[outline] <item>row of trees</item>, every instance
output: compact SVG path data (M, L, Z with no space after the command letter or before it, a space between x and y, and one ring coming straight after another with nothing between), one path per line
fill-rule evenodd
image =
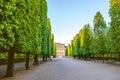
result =
M56 56L55 52L56 53L54 41L54 36L51 32L51 27L50 20L47 16L47 4L46 0L8 0L0 0L0 52L4 54L4 53L8 53L8 60L7 71L5 76L8 77L9 77L13 76L14 58L14 53L22 54L26 54L26 70L30 69L29 68L29 54L34 55L34 64L38 64L38 55L42 55L43 57L43 61L44 61L52 55Z
M104 18L100 12L97 12L96 15L95 15L93 20L94 28L91 27L90 24L83 25L85 26L78 32L80 33L77 33L71 42L66 49L66 56L71 56L80 58L82 57L86 58L87 57L95 57L93 56L98 55L103 58L103 63L104 61L104 56L105 54L109 54L110 59L112 54L118 56L119 56L120 52L120 35L119 37L120 33L120 19L119 21L120 16L119 11L120 13L120 0L110 0L109 14L111 18L110 27L107 26L105 21Z

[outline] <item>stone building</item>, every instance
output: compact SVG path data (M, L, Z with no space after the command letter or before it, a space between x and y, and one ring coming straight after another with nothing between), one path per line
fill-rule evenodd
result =
M65 44L60 43L56 43L57 55L57 57L61 58L65 56Z

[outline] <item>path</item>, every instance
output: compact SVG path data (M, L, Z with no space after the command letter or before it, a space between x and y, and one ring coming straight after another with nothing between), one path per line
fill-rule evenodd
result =
M22 71L16 74L15 77L7 79L2 79L5 80L120 80L120 67L112 65L99 63L90 61L86 61L70 59L54 59L54 60L43 64L38 66L39 67L33 68L30 70L26 71Z
M15 74L16 73L20 71L25 69L25 62L21 62L19 63L15 63L14 70ZM3 75L4 77L5 71L6 73L7 66L5 65L0 65L0 79ZM34 64L32 63L34 62L30 61L30 65Z

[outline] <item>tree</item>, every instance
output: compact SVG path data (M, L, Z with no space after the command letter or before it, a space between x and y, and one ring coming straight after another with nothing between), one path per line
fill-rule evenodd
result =
M74 56L75 52L75 49L74 42L72 39L71 44L71 51L72 49L71 53L72 51L72 55L75 59L75 54Z
M79 50L78 46L79 48L78 40L79 36L80 35L76 34L73 40L73 51L72 55L76 58L78 57L78 50L79 52L78 48Z
M70 57L71 55L75 58L80 58L81 50L80 52L81 48L80 50L81 46L81 42L79 32L78 35L77 33L71 42L71 45L68 45L68 53Z
M54 53L54 34L51 34L51 54L53 57Z
M67 51L68 49L68 54L66 55L71 56L72 54L71 49L71 45L69 43L67 49L68 47Z
M13 76L14 58L14 53L22 53L26 54L26 70L30 69L29 68L29 54L31 54L35 55L36 62L37 60L36 56L41 53L44 55L48 54L47 53L47 17L47 5L46 0L34 0L36 1L30 0L26 0L28 1L22 0L0 0L0 35L0 51L3 52L8 52L8 63L6 75L7 77L11 77Z
M51 54L51 28L50 19L48 19L47 22L47 32L48 30L47 37L47 54L50 58Z
M41 6L40 4L41 11L40 9L41 13L40 11L41 14L40 14L41 28L41 39L42 37L41 42L41 53L43 56L43 61L45 61L47 53L47 4L46 0L40 0L40 2Z
M91 56L90 49L91 44L91 40L92 36L91 38L92 34L91 32L90 25L88 24L86 24L83 29L84 31L83 46L83 52L85 56L86 57L90 57Z
M80 45L79 52L79 57L83 57L83 49L84 37L84 30L82 28L79 32Z
M38 62L37 59L37 54L40 54L40 40L41 42L40 34L41 30L40 32L40 11L39 5L40 7L40 2L38 0L34 1L30 0L26 1L22 0L18 0L16 4L17 4L17 8L16 15L17 15L16 19L18 19L19 23L19 30L16 32L15 32L17 36L16 43L16 51L21 53L25 53L26 55L26 70L30 69L29 68L29 56L30 54L34 54L36 56L34 57L35 61L33 62ZM38 9L39 11L37 11Z
M56 50L56 44L54 42L53 49L53 57L55 58L57 53Z
M68 47L66 47L65 51L65 55L67 58L68 54Z
M66 54L64 55L68 57L72 56L72 52L71 45L69 43L65 50Z
M98 43L97 41L98 49L99 53L103 55L103 63L104 61L104 53L106 52L106 48L105 43L106 45L105 41L106 43L106 24L103 17L100 12L97 12L95 16L94 17L93 24L94 22L94 29L95 37L98 38Z
M120 33L120 0L110 0L109 13L111 20L110 27L111 25L111 33L112 41L113 49L114 53L116 53L120 54L120 35L119 37Z
M40 21L41 23L40 18L40 13L41 15L40 10L41 10L40 5L40 0L37 0L31 3L34 3L34 7L33 5L32 8L34 11L33 10L34 15L33 13L34 18L33 16L33 21L30 23L33 23L32 26L33 24L32 29L32 33L31 31L32 35L31 37L32 45L32 53L34 53L34 60L33 65L38 65L38 56L41 52L41 25ZM33 26L34 26L34 27L33 28Z
M6 76L13 76L13 72L14 60L14 51L15 53L14 47L16 38L15 35L14 30L15 32L18 28L18 27L14 21L15 21L14 19L15 15L14 14L16 10L16 1L13 0L13 1L0 0L0 51L4 53L7 52L8 52L8 63Z

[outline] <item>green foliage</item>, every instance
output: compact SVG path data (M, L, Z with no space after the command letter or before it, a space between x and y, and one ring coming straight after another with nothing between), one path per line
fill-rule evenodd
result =
M100 12L97 12L95 16L94 17L93 24L94 22L94 31L95 37L97 41L98 53L102 53L102 54L106 52L106 45L105 47L106 41L106 24L103 17L102 16Z
M41 35L40 31L41 33L40 25L41 27L40 20L40 0L32 1L34 0L26 0L28 1L22 0L14 0L6 1L8 2L2 0L0 6L0 17L1 15L0 20L1 20L0 23L0 35L1 33L0 40L0 49L3 50L7 51L8 50L11 48L15 48L15 51L18 52L25 52L36 53L40 53L41 49L40 47L41 39Z
M67 49L68 51L68 56L71 56L72 54L71 47L70 43L67 48L69 49Z
M72 46L72 54L73 56L77 56L78 54L78 41L79 35L77 34L74 38L72 44L71 42Z
M65 56L68 56L68 46L65 50Z
M106 52L109 53L113 53L114 52L113 49L113 44L112 33L111 28L108 27L107 36L106 41L107 39L106 44Z
M46 54L51 54L51 30L50 19L47 20L47 4L46 0L34 0L36 1L30 0L26 0L28 1L22 0L7 0L9 1L4 0L0 0L0 51L3 52L7 52L12 48L14 48L14 51L18 53L24 53L28 52L33 54L41 54L39 53Z
M54 42L53 49L53 55L55 58L57 53L56 48L56 44Z
M86 55L90 54L90 48L92 37L91 38L92 34L91 32L90 25L88 24L86 24L83 29L84 31L84 39L83 37L84 42L82 48L83 46L83 51L84 55Z
M56 44L54 42L54 34L51 34L51 55L55 57L57 53L56 48Z
M47 52L47 32L48 34L47 27L47 4L46 0L40 0L40 15L41 29L41 39L42 37L41 42L41 52L44 56L44 53L46 56Z
M109 6L110 10L109 8L109 14L111 18L111 24L110 22L111 30L111 36L113 40L112 39L112 44L114 47L113 46L113 51L117 53L120 53L120 35L119 37L120 33L120 19L119 21L120 17L120 0L110 0L110 8Z
M29 54L37 55L38 57L38 54L42 54L46 58L51 55L51 29L50 20L47 21L47 4L46 0L9 0L0 0L0 52L4 53L8 53L8 64L7 71L5 76L8 77L14 76L13 75L14 58L14 53L26 53L26 69L29 69ZM55 55L55 50L54 53Z
M68 57L72 56L72 49L70 44L69 43L65 50L65 56L70 56Z
M105 32L106 24L103 17L102 16L100 12L97 12L95 16L94 17L93 24L94 22L94 32L96 37L98 37L102 36Z
M104 55L104 53L107 53L107 51L110 52L111 47L106 47L111 45L108 44L111 42L111 36L110 38L111 34L110 36L108 32L109 30L109 28L106 28L106 24L103 17L102 16L100 12L99 13L98 11L94 17L93 24L94 22L94 30L92 29L91 28L89 24L84 25L84 27L78 32L80 33L77 33L71 42L71 52L73 57L80 57L78 58L82 57L86 58L87 57L91 57L91 55L101 54ZM69 52L68 53L69 44L66 50L66 53L68 56ZM109 36L108 38L108 34ZM108 40L109 38L110 40Z
M16 12L15 0L7 2L8 1L0 0L0 51L3 52L7 52L7 50L8 50L12 47L14 46L15 40L15 36L14 38L15 32L14 34L14 29L16 29L16 24L13 23L15 15L14 14L15 10Z
M51 28L50 19L48 19L47 22L47 32L48 30L47 37L47 53L50 57L51 53Z

